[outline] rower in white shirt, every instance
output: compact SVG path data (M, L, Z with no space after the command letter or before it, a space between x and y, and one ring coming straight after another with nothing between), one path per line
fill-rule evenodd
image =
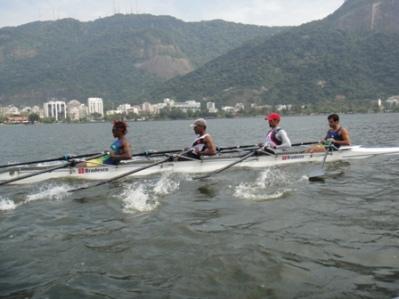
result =
M264 142L263 147L271 149L283 149L290 148L291 146L291 142L285 130L283 129L279 126L281 118L281 116L277 113L269 113L264 119L268 121L270 129L266 135L265 144Z

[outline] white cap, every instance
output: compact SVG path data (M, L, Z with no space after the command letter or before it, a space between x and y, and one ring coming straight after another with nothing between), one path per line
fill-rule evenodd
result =
M191 127L201 126L203 127L207 127L207 123L205 119L201 118L197 119L196 119L192 125L191 123Z

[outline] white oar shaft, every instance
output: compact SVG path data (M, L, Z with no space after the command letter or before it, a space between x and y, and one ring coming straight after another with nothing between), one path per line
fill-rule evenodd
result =
M195 179L200 179L207 178L211 176L219 173L234 166L235 165L243 161L256 154L258 152L255 150L245 155L239 159L215 171L203 176L197 177L192 178Z

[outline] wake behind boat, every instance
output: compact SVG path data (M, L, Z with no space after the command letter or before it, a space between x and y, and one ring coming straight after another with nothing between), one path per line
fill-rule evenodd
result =
M39 164L35 166L21 166L9 168L0 173L0 182L21 178L11 184L26 184L39 182L50 179L69 178L85 180L108 180L142 168L147 168L132 174L128 177L141 177L168 172L176 173L195 174L204 174L219 170L231 164L248 152L241 151L237 153L221 154L215 156L180 161L172 158L161 163L165 156L137 158L131 160L123 161L118 165L101 165L93 167L83 167L71 165L46 172L26 178L21 177L48 169L53 168L55 164ZM380 155L395 155L399 154L399 147L382 147L378 148L358 146L342 146L336 151L309 153L302 149L282 151L274 153L262 152L252 156L233 166L235 168L243 168L258 169L295 163L316 162L322 162L326 157L326 162L330 162L353 159L362 159ZM146 167L159 162L159 164L152 167Z

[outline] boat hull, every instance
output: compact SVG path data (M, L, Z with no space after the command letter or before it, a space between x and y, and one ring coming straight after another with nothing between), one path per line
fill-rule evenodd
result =
M136 160L128 161L116 166L110 165L105 165L97 167L71 167L55 170L51 172L19 180L11 184L25 184L34 183L49 179L67 178L87 180L106 180L123 174L153 163L160 160L149 159L144 160ZM239 156L230 156L228 157L213 157L200 160L176 161L169 161L161 164L138 172L128 176L130 177L140 177L169 172L173 173L192 174L202 174L218 170L239 159ZM259 155L251 157L244 161L235 165L234 168L251 168L258 169L297 163L314 162L320 162L325 158L325 153L287 152L283 152L276 155ZM378 155L394 155L399 154L399 147L383 148L367 148L359 146L354 146L350 147L343 147L337 151L329 152L327 157L326 162L330 162L353 159L363 159ZM0 174L0 181L8 180L23 176L45 168L45 166L32 168L22 167L11 169Z

